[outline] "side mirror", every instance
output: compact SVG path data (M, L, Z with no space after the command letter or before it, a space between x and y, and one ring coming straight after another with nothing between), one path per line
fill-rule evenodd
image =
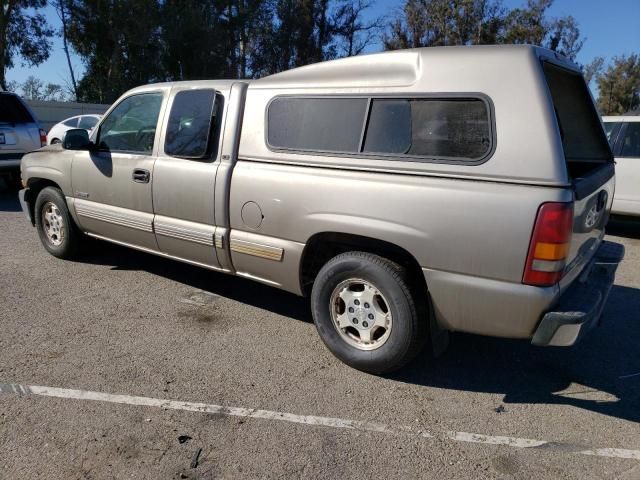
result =
M67 131L63 143L63 148L70 150L86 150L90 149L91 143L89 136L87 131L83 129L72 129Z

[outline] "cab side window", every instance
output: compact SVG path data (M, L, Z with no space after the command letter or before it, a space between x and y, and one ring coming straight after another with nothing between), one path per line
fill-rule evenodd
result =
M640 122L628 122L622 143L620 157L636 157L640 158Z
M148 154L152 152L159 114L163 97L162 93L145 93L130 96L118 104L101 125L98 137L98 145L100 149L115 152L123 152Z
M212 128L217 122L216 91L211 89L183 90L176 94L172 105L167 127L164 147L166 155L188 159L201 159L209 157L212 153L215 133Z

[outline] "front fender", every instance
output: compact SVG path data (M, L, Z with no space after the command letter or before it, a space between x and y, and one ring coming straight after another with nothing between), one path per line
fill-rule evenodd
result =
M44 180L54 183L61 189L65 196L73 196L71 181L71 168L74 152L64 150L60 147L56 148L46 147L42 149L28 154L23 157L21 163L21 174L23 182L28 186L39 180Z

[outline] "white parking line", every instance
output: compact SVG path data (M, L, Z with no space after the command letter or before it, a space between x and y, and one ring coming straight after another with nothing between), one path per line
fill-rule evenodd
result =
M216 414L224 416L243 417L268 420L276 420L312 426L357 430L388 434L395 434L431 438L439 438L457 442L502 445L515 448L542 448L584 455L640 460L640 450L635 450L612 448L587 448L566 443L504 436L496 436L465 432L449 431L437 434L407 426L393 426L372 422L307 415L299 415L290 413L239 407L228 407L212 404L179 401L137 396L114 394L100 392L40 386L30 386L15 384L0 384L0 393L20 395L33 395L69 399L97 401L138 406L156 407L166 409Z

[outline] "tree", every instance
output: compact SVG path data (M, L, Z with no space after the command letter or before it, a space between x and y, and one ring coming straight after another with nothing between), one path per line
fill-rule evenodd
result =
M29 76L21 85L22 95L26 100L40 100L44 86L43 82L33 76Z
M581 37L577 22L574 17L569 16L552 19L546 18L546 13L555 0L528 0L526 7L513 9L507 15L505 19L504 33L497 43L518 44L530 44L543 46L560 53L573 60L584 44L584 40Z
M257 29L258 33L254 47L253 72L254 76L261 76L282 71L287 69L334 58L337 56L336 35L336 26L331 11L332 3L328 0L270 0L268 7L271 19L265 22Z
M71 85L74 97L78 98L78 93L77 84L71 60L68 42L69 14L68 0L54 0L50 3L55 9L58 16L61 22L61 26L59 34L63 41L63 49L65 53L70 74Z
M223 1L202 2L195 0L167 0L161 8L161 19L159 37L162 52L160 57L163 67L163 75L166 80L189 80L222 77L236 77L237 72L231 72L228 59L231 49L235 48L235 39L228 35L228 25L223 25L222 19Z
M205 2L194 0L166 0L161 7L161 15L160 42L162 46L162 59L168 79L194 79L224 77L243 78L254 76L254 64L264 54L256 46L270 44L271 40L264 37L273 33L270 27L273 20L273 0L216 0Z
M383 20L380 18L369 21L365 21L363 17L364 12L372 7L373 3L365 0L344 0L338 4L335 12L333 18L335 33L341 40L339 47L340 49L339 55L348 57L362 53L364 49L373 43L379 35L383 25Z
M47 0L0 0L0 87L6 88L6 71L14 66L16 56L21 57L25 64L32 66L38 65L48 59L51 45L49 39L54 33L48 25L45 16L38 11L46 6Z
M546 13L554 0L528 0L525 7L508 10L503 7L500 0L406 0L402 14L391 22L383 38L384 49L392 49L431 46L489 44L531 44L544 46L561 53L573 60L584 44L576 20L570 16L553 19L547 18Z
M594 78L600 73L604 64L604 57L595 57L591 62L583 67L583 75L588 86Z
M429 46L462 45L495 43L503 22L504 10L499 0L407 0L404 5L403 14L391 22L390 29L383 37L383 43L386 49L411 48Z
M161 21L159 0L68 0L69 21L67 34L69 43L81 57L86 66L86 73L77 86L79 100L110 103L127 90L138 85L150 83L164 78L164 70L161 64L161 50L159 38Z
M596 76L596 83L599 89L598 108L602 115L619 115L640 107L640 55L636 54L627 56L623 55L618 57L614 57L611 63L607 69Z
M22 84L16 83L14 89L15 92L19 87L22 93L22 97L28 100L53 101L67 101L63 87L57 84L50 83L46 84L39 79L33 76L29 76Z

